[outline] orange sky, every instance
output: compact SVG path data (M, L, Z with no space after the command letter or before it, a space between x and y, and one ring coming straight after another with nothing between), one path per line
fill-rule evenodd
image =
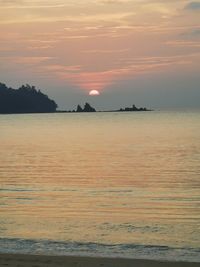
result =
M147 74L158 75L172 70L176 73L199 70L200 54L200 1L170 0L83 0L76 1L68 0L8 0L10 1L0 0L0 33L1 37L0 48L0 80L11 85L20 85L25 82L30 82L38 85L43 84L46 88L53 83L62 86L74 86L86 92L95 88L102 93L112 87L120 81L129 80L131 85L136 77L141 77Z

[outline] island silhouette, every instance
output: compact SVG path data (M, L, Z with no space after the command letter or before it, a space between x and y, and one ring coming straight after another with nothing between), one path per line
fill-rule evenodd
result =
M82 108L80 104L73 110L57 110L58 106L55 101L50 99L47 95L43 94L40 90L36 90L35 86L28 85L30 84L23 85L17 89L14 89L10 87L7 87L4 83L0 83L0 114L6 114L29 113L51 113L55 112L60 113L72 113L97 112L96 109L86 102ZM146 108L138 108L134 105L131 107L127 107L116 110L98 111L99 112L122 112L143 111L151 111Z
M26 85L22 85L19 89L8 88L5 84L1 83L0 84L0 112L1 114L24 113L48 113L55 112L57 108L57 105L54 100L49 99L49 97L41 92L40 90L36 90L35 86Z

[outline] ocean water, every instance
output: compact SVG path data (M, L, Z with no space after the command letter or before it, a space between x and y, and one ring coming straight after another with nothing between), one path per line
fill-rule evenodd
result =
M196 261L200 262L200 112L156 112L73 114L64 113L56 114L0 115L0 252L70 255L82 255L173 260Z

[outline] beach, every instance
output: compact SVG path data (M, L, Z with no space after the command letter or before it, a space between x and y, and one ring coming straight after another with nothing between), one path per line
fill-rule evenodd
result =
M66 256L54 256L34 255L30 255L8 254L0 254L0 265L1 267L5 266L10 267L23 267L27 266L32 267L43 267L48 266L55 267L59 266L60 267L90 267L103 267L101 266L108 267L145 267L195 267L199 266L199 263L185 262L181 262L155 261L151 260L133 259L111 258L86 257Z

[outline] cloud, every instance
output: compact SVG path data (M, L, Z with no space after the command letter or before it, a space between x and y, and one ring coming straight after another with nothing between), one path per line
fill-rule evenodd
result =
M106 4L114 4L112 5L119 4L129 3L132 1L128 0L100 0L99 3Z
M100 91L109 86L115 83L120 80L127 79L132 79L137 76L142 74L151 72L160 71L172 66L189 64L192 62L193 58L200 54L188 54L190 55L172 56L167 56L141 57L129 59L126 58L117 64L103 69L98 71L94 71L86 66L81 66L77 65L71 66L58 65L60 64L41 66L41 72L46 73L44 72L52 73L52 75L56 75L59 79L67 81L74 85L87 90L95 89Z
M178 47L187 47L194 48L198 48L200 47L200 43L198 42L190 41L180 40L176 40L174 41L170 41L166 42L166 44L171 46Z
M63 4L52 4L48 2L50 1L40 1L32 0L34 1L20 0L0 0L0 5L2 5L1 8L3 7L8 8L41 8L51 8L60 7L64 7L67 5Z
M194 28L196 29L192 29L188 31L181 34L182 38L183 37L189 38L187 37L192 38L199 38L200 36L200 28Z
M133 14L133 12L127 11L123 12L119 10L118 12L112 13L107 13L103 12L88 14L70 14L68 13L66 8L61 8L61 6L59 12L55 12L54 8L51 12L45 12L45 13L39 8L36 10L33 9L28 16L26 10L21 13L14 10L8 14L6 14L1 9L0 11L1 19L0 24L33 23L46 22L50 22L54 23L59 22L68 22L68 24L74 24L79 26L84 24L89 26L94 25L94 26L99 23L113 23L113 20L114 22L119 24L128 16L134 15Z
M21 0L0 0L0 4L20 4L24 2Z
M81 71L82 66L80 65L65 65L53 64L55 65L50 65L44 66L42 67L44 71L45 70L50 71L57 72L61 71L62 72L76 72Z
M118 53L116 54L120 53L123 53L128 51L131 49L114 49L110 50L102 49L97 49L93 50L84 50L83 53L94 54L107 54Z
M190 10L200 10L200 2L192 2L188 3L185 7L185 9Z
M20 65L20 67L24 67L33 66L40 64L51 59L52 59L52 57L40 56L34 57L26 56L17 56L13 57L9 56L3 56L5 57L0 57L1 62L3 62L5 64L9 65L9 64L14 66L15 65Z

